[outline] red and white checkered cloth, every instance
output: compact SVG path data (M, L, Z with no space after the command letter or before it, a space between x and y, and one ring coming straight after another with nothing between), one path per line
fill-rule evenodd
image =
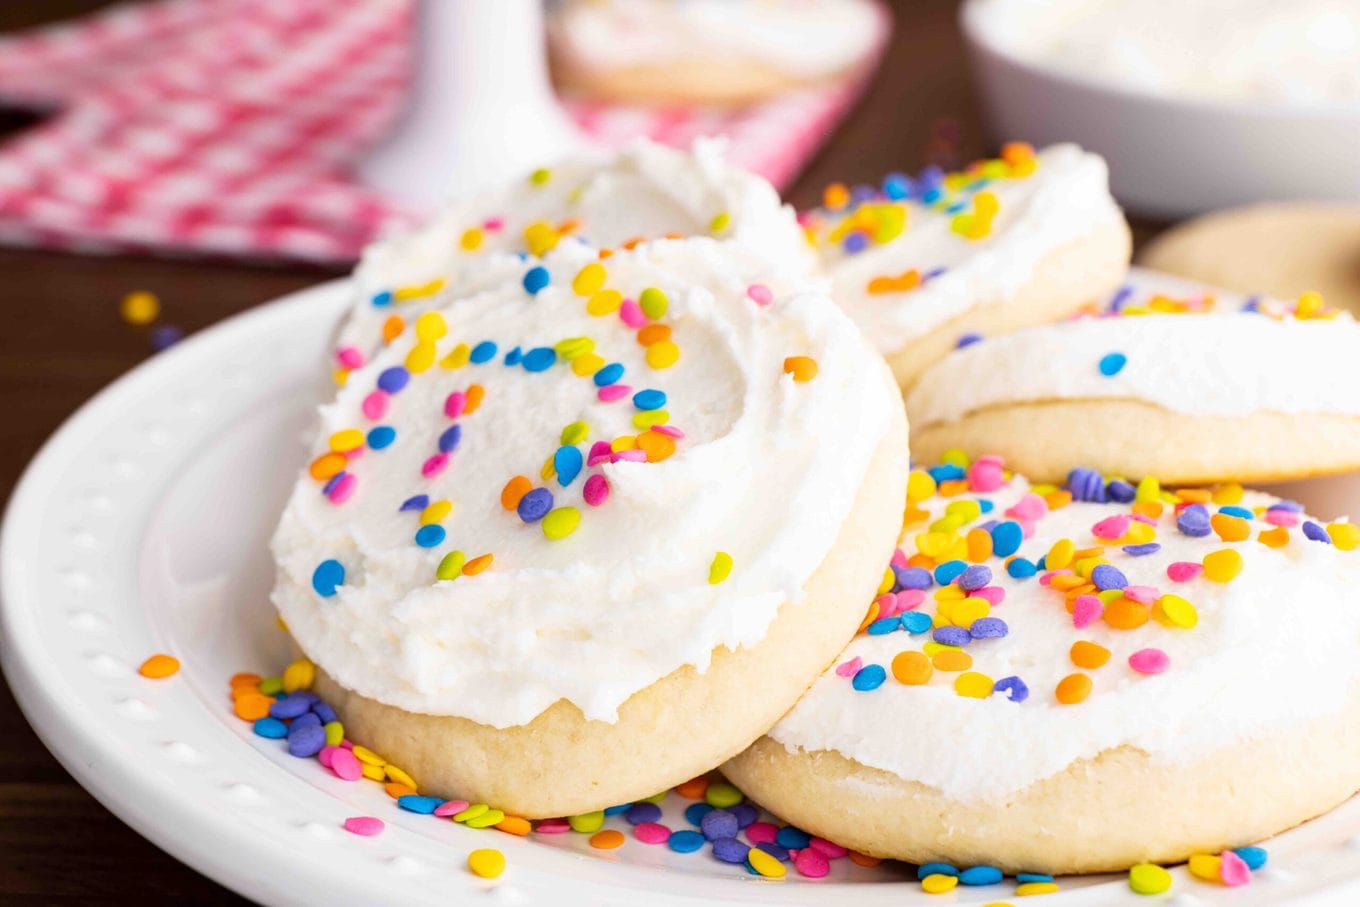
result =
M347 168L379 139L399 108L408 72L409 0L163 0L120 6L85 19L0 40L0 103L57 111L49 120L0 144L0 243L81 251L181 252L251 258L287 258L326 262L349 262L377 235L412 223L414 214L348 179ZM641 135L681 146L702 135L727 134L732 160L782 185L790 181L854 101L864 81L835 88L794 93L736 112L689 107L661 109L573 102L568 107L585 131L604 144L616 145Z

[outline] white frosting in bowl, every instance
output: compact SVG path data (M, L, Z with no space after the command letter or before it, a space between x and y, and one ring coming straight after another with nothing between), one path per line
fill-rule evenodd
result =
M841 209L813 211L810 220L836 299L880 351L889 354L974 307L1007 302L1031 281L1043 259L1066 245L1122 222L1122 213L1109 192L1105 161L1072 145L1056 145L1034 156L1019 154L1013 161L984 162L977 170L922 179L906 188L906 198L879 198ZM997 208L989 229L976 237L960 232L959 215L973 215L983 194L994 197ZM884 278L899 279L914 272L912 281L900 289L881 289L873 283Z
M300 478L272 542L279 572L273 599L303 650L343 685L364 695L415 712L462 716L500 728L525 723L561 699L575 703L588 718L610 721L626 698L685 664L705 669L714 648L754 644L821 562L838 536L897 400L887 369L825 294L796 275L767 281L772 302L752 283L766 278L769 263L726 242L694 239L650 243L600 259L594 249L570 242L521 267L515 281L479 295L447 301L351 376L335 402L322 408L313 456L327 457L328 438L355 428L367 436L357 455L340 455L344 480L328 467ZM580 524L564 538L548 537L553 516L528 521L502 504L502 489L517 474L551 493L553 512L574 508ZM437 571L454 550L495 558L483 572L441 580ZM638 339L641 330L669 328L680 357L669 367ZM815 359L817 374L803 382L786 373L786 358ZM640 435L664 447L671 428L674 455L647 462ZM549 271L551 283L531 294L519 279L536 266ZM462 432L456 447L432 474L429 465L455 425ZM626 297L618 311L590 314L600 292ZM485 400L471 413L448 400L483 387ZM709 573L720 551L731 557L730 576L713 585ZM471 351L486 340L498 346L487 362L462 364ZM663 410L645 408L633 394L646 390L665 392ZM635 421L664 410L669 418L660 430L645 430ZM426 516L440 529L428 548L416 540ZM418 493L426 495L435 512L400 508ZM601 383L629 388L611 403L601 399ZM378 415L369 398L386 385L386 411ZM396 439L374 444L374 428L394 428ZM669 306L660 314L649 288L664 290ZM602 377L607 362L623 366L616 383ZM608 484L608 498L599 503L585 489ZM324 570L339 570L344 580L332 590ZM591 455L597 442L607 442L601 463ZM506 355L517 349L524 358L508 365ZM639 321L636 300L651 313ZM572 477L571 457L585 462Z
M1011 577L999 556L984 561L1004 598L989 611L1009 627L1004 638L975 638L964 647L975 671L994 681L1017 676L1028 686L1028 698L1018 702L999 690L986 698L965 698L953 686L960 673L936 670L925 685L908 685L895 678L891 665L899 652L921 651L931 632L911 636L906 630L857 637L839 659L886 670L886 680L877 689L857 691L851 678L829 670L769 734L791 750L834 750L858 762L933 787L949 797L971 800L1005 797L1114 747L1132 746L1169 767L1247 738L1280 733L1311 719L1339 713L1353 693L1360 640L1360 552L1305 538L1300 526L1276 530L1264 511L1276 499L1250 492L1237 505L1255 512L1246 541L1227 542L1215 534L1196 538L1180 532L1171 503L1154 522L1158 552L1136 556L1125 552L1126 538L1107 540L1092 530L1104 519L1130 515L1131 504L1076 502L1033 519L1017 556L1035 563L1059 540L1070 539L1078 550L1103 546L1105 559L1135 586L1144 586L1153 620L1122 630L1100 617L1079 630L1065 606L1065 593L1043 582L1044 571L1023 580ZM957 528L959 537L987 521L1004 520L1029 489L1019 478L992 492L931 499L924 505L934 520L951 503L980 498L994 505L990 512ZM1179 561L1200 564L1208 554L1226 549L1237 551L1243 560L1240 574L1226 583L1199 576L1180 583L1169 578L1168 566ZM1156 618L1161 595L1179 595L1198 612L1194 627L1165 625ZM1055 694L1060 680L1078 672L1093 680L1086 700L1063 705ZM1096 643L1111 653L1103 667L1080 668L1068 653L1077 640ZM1140 673L1128 661L1135 652L1157 648L1170 660L1163 673ZM1262 531L1288 532L1287 542L1277 549L1258 540ZM938 618L934 583L918 609ZM922 524L907 531L904 551L915 555ZM1285 522L1307 518L1277 512L1269 518Z
M1272 300L1255 300L1248 311L1244 297L1136 268L1117 297L1124 315L1087 316L983 340L952 352L916 384L906 400L915 424L923 426L952 421L989 407L1049 401L1115 399L1140 401L1190 416L1244 417L1256 412L1360 415L1360 381L1355 380L1355 363L1360 357L1360 326L1350 314L1328 312L1329 317L1295 318L1291 310ZM1163 314L1147 304L1158 297L1189 310ZM1111 375L1112 363L1106 357L1124 357L1123 365Z

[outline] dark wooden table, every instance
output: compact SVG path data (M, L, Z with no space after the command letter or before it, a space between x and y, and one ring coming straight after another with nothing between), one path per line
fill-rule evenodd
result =
M147 332L120 322L117 301L134 288L155 291L164 303L163 321L192 332L247 308L333 275L316 269L128 258L86 257L0 249L3 320L0 324L0 410L4 415L0 453L0 501L6 501L25 464L62 421L95 392L152 354ZM234 895L172 859L123 825L72 780L32 733L8 690L0 683L0 903L109 903L136 895L144 902L174 904L245 903ZM914 170L940 155L969 160L995 148L981 129L955 22L956 0L906 0L897 5L898 24L891 49L869 93L788 195L799 207L813 204L830 181L872 182L890 170ZM8 0L0 4L0 30L16 29L106 6L101 0ZM10 135L33 121L29 116L0 111L0 130Z

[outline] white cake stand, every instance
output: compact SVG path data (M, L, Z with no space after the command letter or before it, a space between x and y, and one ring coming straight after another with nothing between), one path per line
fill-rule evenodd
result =
M356 169L361 182L416 210L430 210L444 202L469 196L527 173L535 167L586 149L586 141L558 105L548 78L544 42L543 9L539 0L419 0L416 13L414 74L407 109L385 141Z

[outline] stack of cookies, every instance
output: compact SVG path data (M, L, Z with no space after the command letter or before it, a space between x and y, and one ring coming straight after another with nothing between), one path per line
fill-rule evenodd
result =
M1303 478L1360 464L1360 393L1346 376L1360 330L1313 295L1294 302L1236 297L1129 267L1130 237L1099 158L1069 145L1037 151L1018 143L960 172L891 177L875 189L829 188L822 209L796 216L763 181L728 167L713 144L684 153L642 143L608 160L569 162L446 212L424 230L372 248L355 274L355 306L337 335L335 400L322 407L310 458L275 533L276 605L348 732L401 765L433 796L493 804L530 819L580 814L644 798L718 767L751 797L807 831L873 856L1053 873L1118 869L1251 843L1330 809L1360 787L1360 700L1356 683L1360 530L1235 483Z

